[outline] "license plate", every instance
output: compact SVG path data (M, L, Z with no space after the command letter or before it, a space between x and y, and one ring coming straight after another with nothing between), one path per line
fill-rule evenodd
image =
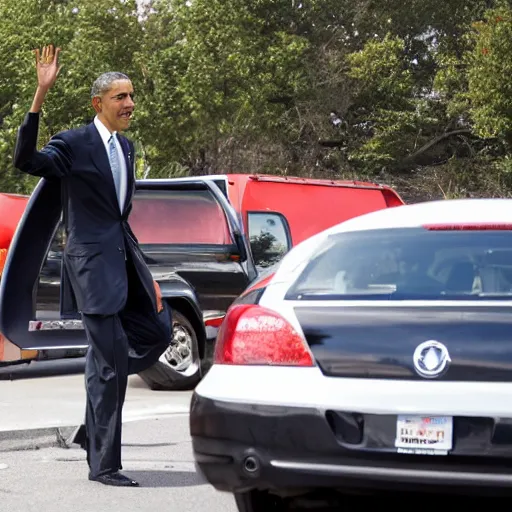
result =
M452 417L442 416L417 416L399 415L397 419L395 446L399 453L427 455L447 455L448 451L452 449L453 435L453 421Z

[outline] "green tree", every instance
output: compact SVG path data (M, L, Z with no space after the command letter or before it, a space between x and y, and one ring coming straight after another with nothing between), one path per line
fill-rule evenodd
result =
M63 71L44 108L39 143L43 144L57 131L78 125L93 118L88 91L94 78L104 70L116 69L131 74L135 84L137 103L131 135L138 147L138 175L154 177L221 172L266 172L323 177L375 178L400 179L409 186L420 173L435 175L439 186L428 181L414 186L431 195L433 189L496 194L509 189L512 97L508 77L511 68L512 22L510 2L503 0L409 0L252 0L149 0L138 13L136 0L3 0L0 4L0 189L21 192L30 191L35 181L12 169L12 155L17 129L30 104L35 85L32 49L51 42L62 47Z
M473 24L473 30L469 35L473 44L466 57L468 82L468 98L470 105L470 111L474 124L475 133L479 136L485 138L497 138L503 140L510 146L512 145L512 83L510 79L512 72L512 9L507 2L498 8L487 11L484 19Z
M308 46L307 39L276 26L264 16L266 9L262 9L262 1L252 3L239 0L153 1L152 10L144 24L144 56L147 99L144 119L140 121L144 127L144 144L149 165L159 174L166 174L178 164L195 173L214 171L233 145L250 137L270 136L276 133L280 118L284 111L280 98L294 94L303 87L304 66L301 61ZM274 2L267 1L267 8Z

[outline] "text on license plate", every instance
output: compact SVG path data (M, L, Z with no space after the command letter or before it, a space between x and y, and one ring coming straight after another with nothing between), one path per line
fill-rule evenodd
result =
M434 455L445 455L452 449L453 437L453 418L446 416L420 416L398 415L397 420L395 445L399 453Z

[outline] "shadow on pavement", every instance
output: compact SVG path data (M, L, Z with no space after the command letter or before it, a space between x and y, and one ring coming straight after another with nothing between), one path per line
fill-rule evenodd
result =
M55 377L73 375L83 375L85 368L85 357L75 358L61 359L49 361L35 361L28 364L7 366L0 366L0 381L13 380L24 380L48 377ZM136 375L130 375L128 382L128 387L148 389L148 387L141 378Z
M135 471L127 471L125 475L138 481L141 487L158 488L166 487L170 488L177 487L188 487L204 485L208 483L195 472L173 471L151 470L137 470Z
M137 375L130 375L128 381L128 387L130 388L149 389L147 384Z
M17 365L0 367L0 380L13 380L37 378L55 376L59 376L79 374L84 374L85 358L67 359L49 361L35 361L25 365Z

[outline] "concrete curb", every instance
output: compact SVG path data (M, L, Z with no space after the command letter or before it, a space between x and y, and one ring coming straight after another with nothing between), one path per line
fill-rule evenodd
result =
M75 442L75 438L79 433L80 425L75 424L73 425L64 425L48 427L20 429L0 431L0 452L7 452L29 450L36 450L51 447L57 447L65 449L76 448L81 446ZM138 415L133 415L123 420L123 426L135 422L176 417L188 416L188 412L177 410L173 412L155 411L144 412Z
M24 429L8 431L0 431L0 452L18 451L27 450L37 450L42 448L53 447L70 448L74 445L72 441L77 425L72 426L39 428L33 429Z

